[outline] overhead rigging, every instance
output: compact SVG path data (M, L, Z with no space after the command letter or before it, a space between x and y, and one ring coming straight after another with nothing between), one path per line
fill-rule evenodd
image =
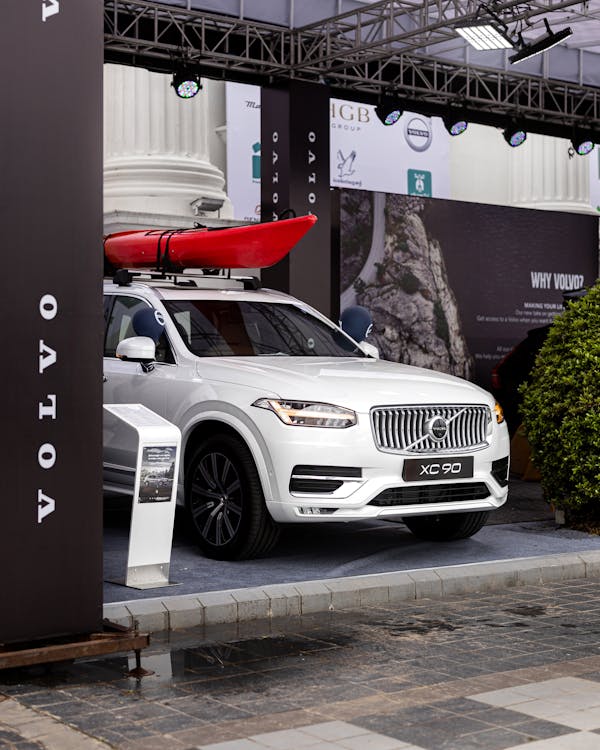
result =
M465 120L496 125L510 117L523 119L529 131L570 137L575 127L596 130L600 129L600 88L587 84L581 70L570 80L545 77L501 64L496 57L467 55L456 31L457 24L481 16L478 6L466 0L440 4L437 0L423 0L418 6L405 0L383 0L307 25L293 28L146 0L105 0L105 60L172 73L171 62L176 50L186 49L200 76L267 85L297 79L329 84L333 96L374 103L391 92L401 98L405 109L417 108L425 113L444 114L444 108L462 109ZM519 30L514 48L498 54L519 54L532 45L524 29L535 28L543 19L558 11L581 5L577 0L536 0L526 3L510 0L493 4L494 14L502 13L507 22Z

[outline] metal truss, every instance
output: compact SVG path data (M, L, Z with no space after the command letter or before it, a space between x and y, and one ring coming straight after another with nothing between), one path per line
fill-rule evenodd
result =
M358 11L348 12L299 29L295 35L295 66L327 66L335 70L356 62L371 60L395 54L405 54L419 49L435 55L435 45L457 44L457 36L452 26L457 22L475 18L481 3L470 0L424 0L414 3L396 0L381 0ZM487 5L516 31L520 31L526 22L528 28L535 28L541 15L551 17L559 11L581 3L581 0L493 0Z
M489 69L475 68L465 65L449 64L435 58L412 55L402 55L391 59L349 67L329 80L337 89L369 91L375 93L384 87L406 101L406 108L429 114L443 115L453 106L472 121L496 126L510 117L522 121L530 131L549 135L566 136L574 126L600 128L600 90L592 87L583 87L565 82Z
M290 30L283 27L179 8L145 0L104 0L105 61L136 65L153 70L172 71L174 61L185 56L224 78L244 76L254 77L259 81L272 76L288 76L289 66Z
M143 0L104 0L105 60L171 73L176 60L185 57L196 63L203 76L264 84L284 82L293 79L329 83L335 96L373 102L383 93L390 93L434 114L448 105L459 105L469 112L472 120L496 125L494 118L512 116L526 119L531 131L557 135L576 124L600 129L600 89L578 83L524 74L507 69L485 68L454 58L458 56L457 38L451 27L455 21L475 16L479 3L472 0L383 0L300 29L294 29ZM537 17L578 5L581 0L508 0L494 3L493 9L510 23L534 25Z

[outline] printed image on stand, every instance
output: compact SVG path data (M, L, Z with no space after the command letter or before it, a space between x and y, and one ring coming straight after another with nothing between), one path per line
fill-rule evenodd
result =
M176 446L147 446L143 448L142 454L139 491L137 500L141 503L162 502L169 502L173 493L174 476L176 459Z

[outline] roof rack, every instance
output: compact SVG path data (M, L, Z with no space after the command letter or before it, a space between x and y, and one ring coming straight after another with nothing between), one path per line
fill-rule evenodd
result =
M173 271L133 270L123 268L115 271L112 281L118 286L128 286L138 277L149 277L153 279L170 281L177 286L197 286L196 281L200 279L204 282L212 280L229 280L241 282L245 290L256 290L261 288L260 280L254 276L231 276L231 269L226 269L227 273L216 269L204 269L202 273L188 273Z

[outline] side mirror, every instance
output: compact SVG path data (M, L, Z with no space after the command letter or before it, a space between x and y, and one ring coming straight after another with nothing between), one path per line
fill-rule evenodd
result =
M379 359L379 351L377 347L365 341L361 341L358 345L361 350L368 356L374 358Z
M153 339L145 336L136 336L122 340L118 345L116 351L116 356L124 361L131 361L138 362L146 366L152 364L156 358L156 347Z

